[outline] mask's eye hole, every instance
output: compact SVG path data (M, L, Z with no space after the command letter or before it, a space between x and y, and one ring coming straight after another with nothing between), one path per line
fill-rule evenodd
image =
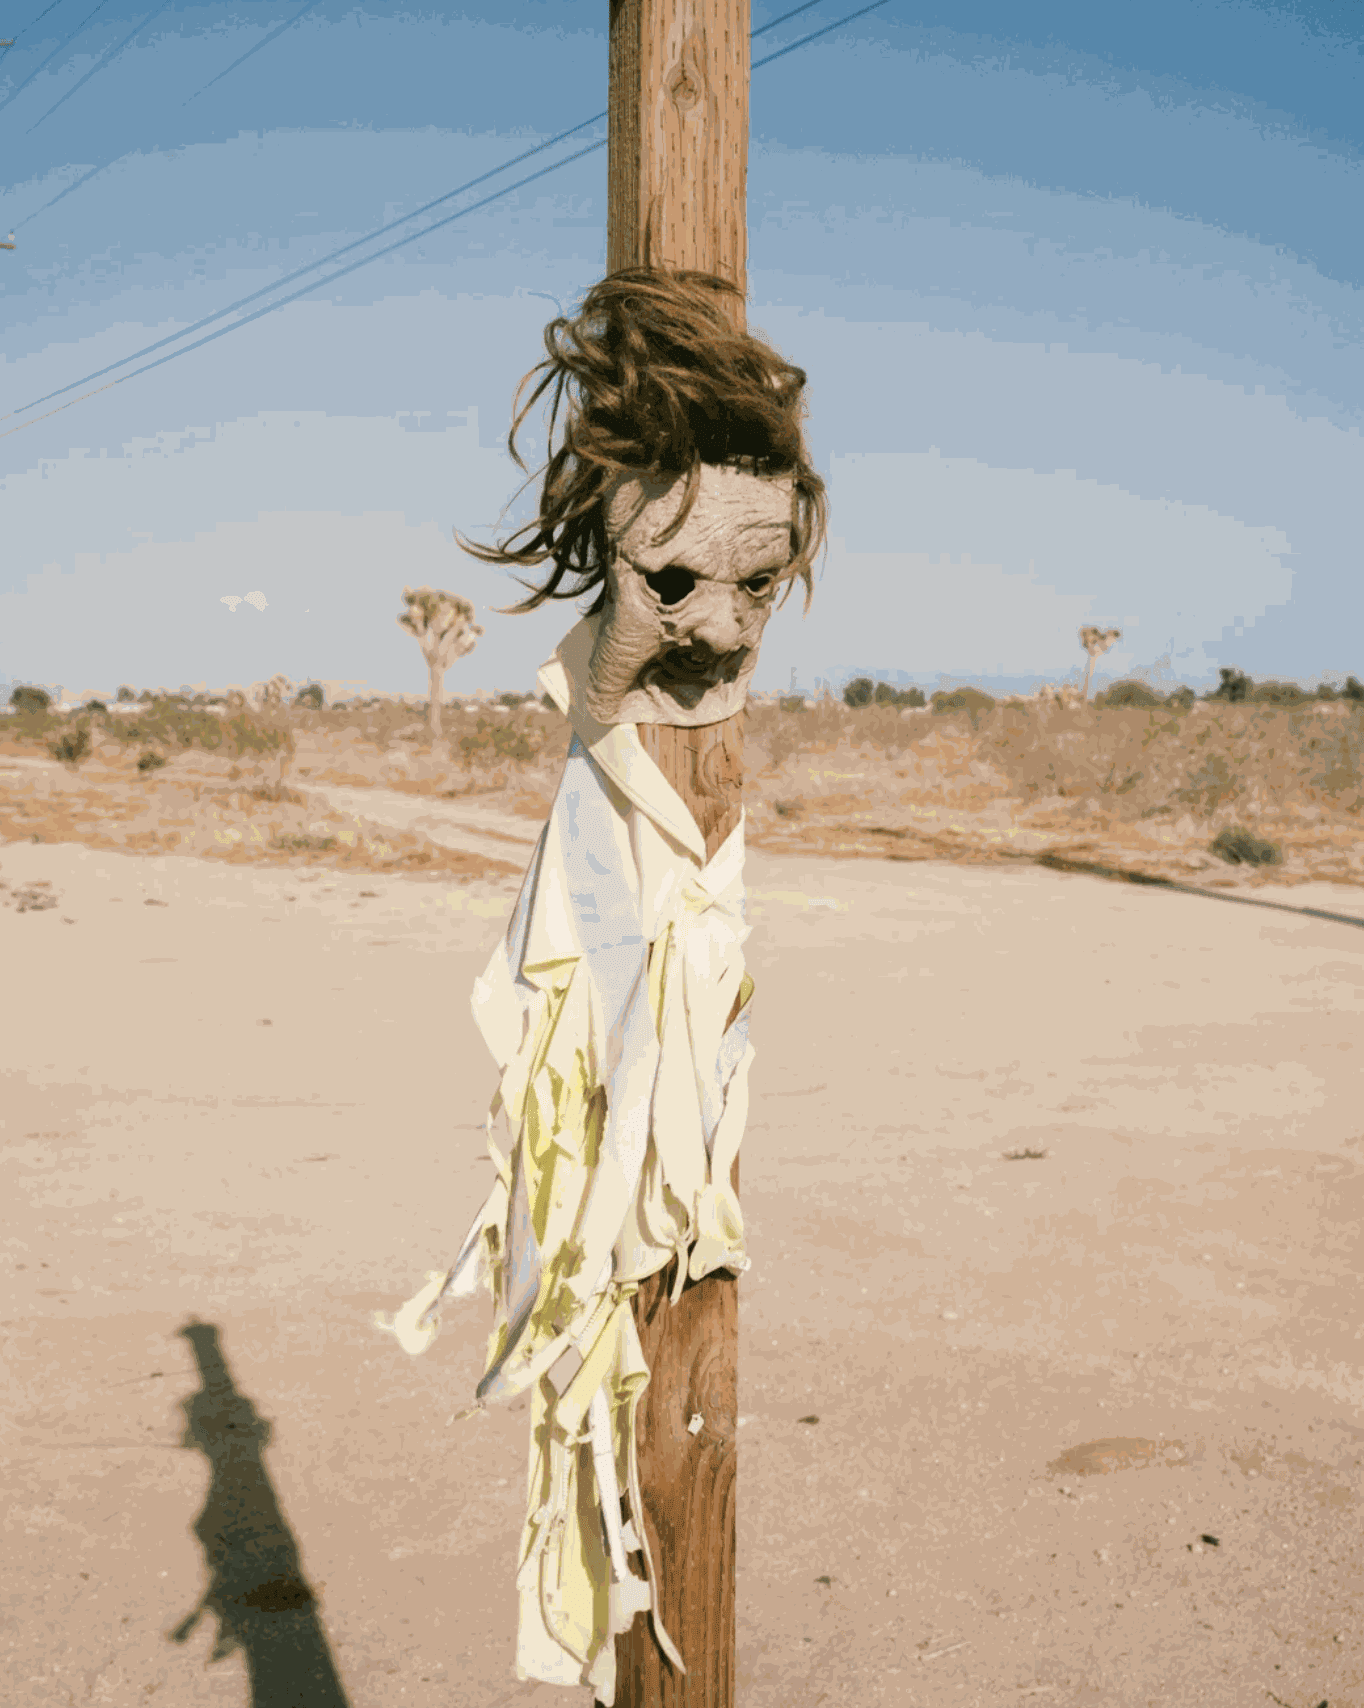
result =
M669 565L657 572L646 572L645 577L648 584L664 605L674 605L687 597L695 587L696 577L691 571L679 565Z
M776 581L776 575L765 572L749 578L743 583L745 588L752 596L761 598L771 591Z

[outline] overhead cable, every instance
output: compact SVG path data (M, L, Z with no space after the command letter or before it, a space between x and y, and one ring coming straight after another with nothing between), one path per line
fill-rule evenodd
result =
M268 284L231 304L204 317L192 325L162 338L70 384L8 412L0 420L36 407L157 351L190 336L219 320L325 266L360 247L387 235L453 198L469 191L606 117L603 112L551 138L395 220ZM410 240L415 240L426 233L418 232ZM460 212L473 212L472 207Z
M146 26L171 4L173 0L162 0L162 4L145 18L109 53L103 57L68 90L38 119L29 127L26 134L30 134L88 82L94 76L113 62Z
M17 31L14 37L4 44L7 49L15 45L20 38L44 18L59 4L61 4L61 0L49 0L49 4L32 20Z
M505 186L482 200L445 216L422 229L357 259L322 279L316 280L287 295L270 302L237 320L187 345L179 342L218 320L302 277L323 267L343 255L372 242L422 214L537 153L609 115L601 113L541 144L499 167L428 203L413 213L355 240L316 262L312 262L281 279L276 280L237 302L202 319L192 326L170 335L81 379L7 413L0 420L8 419L40 405L127 365L172 343L181 344L179 348L127 374L123 374L58 406L0 433L0 437L5 437L65 409L82 400L149 371L254 321L278 308L288 305L323 285L328 285L368 264L424 238L467 214L475 212L560 168L607 146L607 142L602 140L563 158L512 184ZM810 42L828 34L859 17L884 5L888 0L874 0L870 4L828 26L824 27L753 63L751 69L756 69ZM819 0L807 0L806 4L797 7L754 33L761 33L810 8ZM296 14L294 21L319 0L309 0L309 4ZM258 47L266 45L263 41Z
M64 198L80 188L96 176L108 169L109 165L115 163L111 161L99 166L94 167L68 185L49 201L38 208L32 213L25 216L23 220L17 222L17 227L21 227L51 208ZM817 5L824 3L824 0L805 0L805 2L763 25L751 33L750 40L755 39L760 36L788 21L792 18L811 9ZM245 58L267 44L264 40L254 48L250 50L248 54L242 56L223 72L217 75L220 77L224 76L242 62ZM506 163L504 169L510 169L529 156L521 155ZM595 120L584 121L584 125L575 126L571 131L560 133L565 136L571 134L575 131L585 127L585 124L597 121ZM803 45L803 41L814 40L814 34L792 45L793 47ZM206 88L211 85L205 85L195 94L188 98L190 100L197 98L197 95L203 93ZM47 9L50 11L54 5L59 4L61 0L52 0ZM781 50L778 54L768 56L771 58L780 57L780 53L791 51L791 48ZM281 33L283 29L289 27L287 24L273 34L276 36ZM303 14L299 12L291 22L295 21ZM756 63L761 64L768 63L767 58ZM382 232L376 232L369 235L374 236L382 235ZM319 266L325 264L325 261L321 261L313 265ZM391 226L383 228L384 231L395 229ZM460 191L451 191L451 195L460 193ZM813 33L816 35L826 33L822 31ZM224 309L223 313L231 312L231 309ZM91 73L87 73L87 79L82 79L82 82L86 81ZM836 24L829 28L836 28L840 26ZM884 3L884 0L878 0L878 4ZM467 185L462 188L466 189L472 186ZM247 301L254 300L253 298L248 298ZM188 105L187 101L181 105ZM845 19L840 22L845 22L849 20ZM290 275L291 278L299 275ZM40 17L46 15L45 11ZM41 118L37 123L42 123ZM853 16L857 16L861 14L853 14ZM102 64L110 62L106 60ZM481 179L473 182L481 182ZM365 241L368 239L361 239L360 241ZM273 40L274 36L268 39ZM604 114L597 117L604 117ZM116 52L121 51L121 47ZM49 115L44 114L44 118ZM437 205L433 203L427 205ZM549 146L549 144L545 144L544 146ZM0 417L1 420L6 417ZM345 252L341 250L339 253ZM21 30L20 34L24 33ZM115 56L110 56L111 59ZM137 358L133 357L130 360ZM216 78L212 81L218 80Z
M755 70L809 43L840 28L844 25L886 4L888 0L873 0L872 4L867 5L832 24L811 33L757 61L752 62L750 69ZM796 10L806 10L805 6ZM795 14L786 14L787 18ZM774 27L770 25L764 28Z
M80 34L107 2L107 0L97 0L97 4L77 28L70 33L23 81L0 102L0 109L9 104L55 59L76 36Z
M305 4L289 19L271 32L182 102L182 106L186 106L204 92L292 27L307 13L320 4L322 0L306 0Z
M799 14L809 10L815 6L823 3L823 0L805 0L805 3L796 7L784 14L752 31L750 35L750 40L754 39Z
M412 236L400 239L373 254L353 261L324 280L311 283L285 297L264 306L242 318L129 373L118 377L57 407L5 431L0 437L8 436L69 407L82 400L149 371L192 351L308 294L320 284L328 285L367 264L431 233L469 213L476 211L574 161L606 147L606 140L601 140L496 192L477 203L445 216Z

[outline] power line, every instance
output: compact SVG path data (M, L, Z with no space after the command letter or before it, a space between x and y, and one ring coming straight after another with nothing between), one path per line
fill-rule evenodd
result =
M5 437L63 410L88 397L138 376L190 352L306 295L320 283L329 285L372 261L422 238L469 213L476 211L572 162L608 146L603 139L500 190L467 208L458 210L431 224L422 231L348 264L324 280L311 283L237 321L137 369L39 416L5 431L0 437Z
M16 222L16 228L20 228L52 207L66 196L78 189L105 170L115 162L111 161L101 166L94 167L68 185L47 203L42 205L32 213Z
M322 279L316 280L284 297L280 297L238 320L177 349L127 374L122 375L57 407L5 431L0 437L5 437L65 409L86 398L158 367L254 321L275 310L297 300L322 285L329 285L364 266L414 242L419 241L465 215L477 211L560 168L608 145L604 140L592 144L498 191L478 202L445 216L422 229L358 259ZM329 264L341 256L367 244L480 183L509 169L516 164L607 116L601 113L541 144L499 167L436 199L407 216L351 242L327 256L275 281L233 304L202 319L190 327L166 337L81 379L7 413L1 420L20 414L97 379L172 343L176 343L229 314L235 313L250 303L279 290L283 286ZM859 17L884 5L887 0L874 0L871 4L753 63L751 70L767 64L810 42L828 34ZM797 7L761 29L765 31L816 5L820 0L806 0L806 4ZM319 0L309 0L309 4L296 14L294 21ZM78 185L69 186L65 194ZM262 41L256 48L267 45Z
M182 102L182 106L186 106L213 85L291 28L307 13L320 4L322 0L306 0L305 4L288 20L274 30Z
M809 34L753 63L749 69L754 70L775 60L801 47L886 4L888 0L874 0L872 3L830 25ZM797 11L807 10L809 6L801 6ZM794 13L788 13L786 17L794 16ZM786 19L780 19L775 22L782 22ZM770 28L775 26L769 25L763 28Z
M91 21L107 2L107 0L97 0L97 4L77 28L70 33L6 98L4 102L0 102L0 109L9 104L40 74Z
M48 202L42 205L32 213L24 217L24 219L16 222L17 228L21 228L32 220L50 209L67 196L87 183L94 177L106 170L115 162L111 161L99 166L93 168L67 186L62 190ZM761 26L756 30L751 33L751 40L769 31L778 27L792 18L811 9L820 4L824 3L824 0L804 0L804 3L779 16L779 17ZM509 169L517 164L522 160L528 157L528 155L523 155L517 157L513 160L506 163L505 169ZM242 62L242 58L249 57L249 54L236 61L223 72L219 74L219 77L224 76ZM802 42L798 42L792 45L793 47L803 45L803 41L813 40L815 35L828 32L815 32L811 36L804 38ZM383 231L370 234L370 236L375 236L382 235L384 231L396 228L391 226L383 228ZM49 12L55 5L60 3L60 0L52 0L47 9ZM210 85L205 85L202 89L196 92L196 95L190 97L191 100L198 97L196 96L201 93ZM249 52L254 52L268 43L262 42ZM761 64L769 63L767 58L756 63ZM584 125L573 127L573 130L584 128ZM771 58L780 57L780 53L767 57ZM573 133L573 131L560 133L565 136ZM783 53L792 50L788 48L779 51ZM325 261L313 264L319 266L325 264ZM231 309L224 309L223 313L231 312ZM452 191L451 195L461 193L458 191ZM836 28L840 26L836 24L829 28ZM472 181L475 183L483 181L479 179ZM293 21L297 21L297 17L302 15L300 12ZM884 3L884 0L878 0L878 3ZM46 12L39 15L40 17L45 16ZM275 34L277 35L283 31L276 31ZM473 186L465 185L465 189ZM254 298L248 298L247 301L254 300ZM591 120L584 123L596 122ZM432 206L437 205L434 203L427 206ZM299 276L296 274L289 277L294 277ZM845 19L840 21L843 22L849 21ZM854 17L861 14L853 14ZM287 24L282 28L288 28ZM186 106L188 102L181 104ZM600 115L597 117L603 117L606 115ZM344 250L336 253L344 253ZM8 417L0 417L0 419L4 419ZM868 10L876 8L869 7ZM363 239L359 241L364 241L368 239ZM42 119L37 122L41 123ZM32 26L24 26L27 28ZM129 359L137 359L134 357ZM86 75L92 75L92 73Z
M772 21L752 31L750 35L750 40L755 39L759 36L787 21L791 18L816 6L823 3L823 0L805 0L804 4L798 6Z
M187 327L167 336L76 381L6 413L0 420L36 407L141 358L193 334L221 319L321 268L362 246L387 235L446 202L507 171L608 116L602 112L532 148L414 210L408 214L333 251L328 255L305 265ZM415 241L425 233L420 231L405 241ZM81 181L67 189L78 188Z
M53 10L62 0L49 0L49 3L39 15L21 28L11 40L4 44L6 48L11 47L30 29L34 27Z
M56 101L25 133L30 134L81 88L99 71L110 65L148 24L171 4L173 0L162 0L162 4L146 17L110 53L105 56Z
M113 62L141 31L173 2L171 0L163 0L162 4L151 13L110 53L105 56L70 89L57 100L25 133L30 134L98 72ZM304 14L320 4L322 0L310 0L290 19L280 26L219 73L183 102L182 107L186 105L235 69L254 54L269 44L300 20ZM6 105L20 93L38 74L84 27L83 23L28 77L0 106ZM56 5L60 3L60 0L51 0L51 4L34 20L34 24ZM94 15L93 11L85 21L87 24ZM54 203L47 203L45 207L50 207ZM100 0L100 5L104 4L106 0ZM15 45L12 40L7 46ZM95 11L99 10L101 6L96 6ZM54 201L61 199L60 195ZM14 41L18 39L17 34Z

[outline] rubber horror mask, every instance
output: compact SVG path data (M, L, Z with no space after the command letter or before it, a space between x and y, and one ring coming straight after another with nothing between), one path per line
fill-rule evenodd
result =
M792 557L793 483L789 477L760 475L740 466L701 464L695 501L681 528L669 539L656 543L678 516L684 501L687 476L622 475L604 494L608 548L605 600L590 661L586 697L588 709L601 723L657 723L690 728L720 722L742 708L756 664L761 635Z

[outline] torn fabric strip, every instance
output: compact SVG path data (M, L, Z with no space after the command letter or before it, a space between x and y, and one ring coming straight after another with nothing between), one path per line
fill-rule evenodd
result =
M497 1178L451 1266L382 1324L413 1354L434 1340L441 1304L488 1290L494 1302L494 1325L476 1403L505 1400L529 1389L531 1418L527 1504L519 1555L517 1677L573 1686L591 1684L603 1705L615 1700L615 1635L648 1610L660 1646L680 1670L684 1662L659 1617L657 1568L642 1532L634 1424L639 1398L649 1379L629 1302L640 1281L676 1262L674 1301L687 1277L748 1268L741 1213L729 1176L746 1121L752 982L744 970L743 822L709 861L692 815L644 750L632 725L602 725L587 711L584 695L597 618L580 621L540 672L539 683L571 721L573 736L561 783L503 938L473 990L473 1015L501 1073L486 1127ZM633 1523L620 1523L620 1491L627 1492ZM630 1553L641 1555L643 1578L627 1568Z

